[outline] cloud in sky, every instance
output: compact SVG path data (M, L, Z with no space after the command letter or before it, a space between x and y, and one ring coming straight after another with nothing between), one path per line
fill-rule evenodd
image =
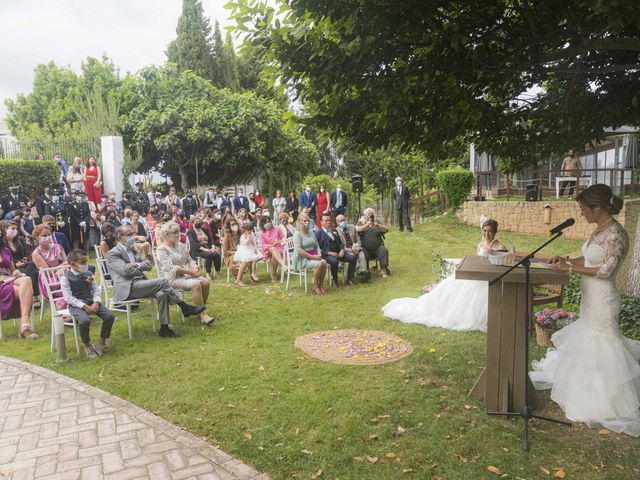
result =
M81 61L88 56L99 57L105 52L120 69L121 73L134 72L147 65L164 63L166 57L164 52L168 44L176 35L175 31L183 0L1 0L0 5L0 17L2 21L2 44L0 48L0 119L6 115L5 98L15 98L18 93L29 93L32 88L34 68L37 64L53 61L60 66L70 66L74 71L79 71ZM228 11L224 9L225 0L202 0L203 9L213 24L217 18L222 27L229 26Z

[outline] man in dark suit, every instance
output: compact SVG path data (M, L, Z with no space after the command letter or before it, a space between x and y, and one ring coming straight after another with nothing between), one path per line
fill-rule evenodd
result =
M408 187L404 183L401 177L396 177L395 181L396 185L393 190L394 207L398 218L400 232L403 231L406 225L408 232L413 232L410 219L409 210L409 205L410 195Z
M233 213L236 215L239 210L244 208L249 213L249 205L248 198L244 195L244 191L241 187L238 190L238 195L233 200L233 209L234 209Z
M52 203L51 186L45 186L43 194L36 197L36 209L41 220L44 215L50 214L50 207Z
M338 263L339 261L348 263L347 278L347 285L354 286L353 280L356 267L357 257L351 253L347 252L345 247L341 239L336 230L331 228L331 216L328 214L324 214L321 219L322 223L322 228L316 231L316 237L320 247L322 259L325 260L330 267L331 273L335 287L339 287L338 274Z
M308 214L311 220L314 224L316 221L316 214L317 198L316 194L312 190L310 184L305 184L305 190L300 194L299 201L301 210L300 211Z
M331 193L330 198L330 207L334 220L339 215L344 215L346 211L348 204L348 197L346 192L342 191L342 185L337 183L335 191Z

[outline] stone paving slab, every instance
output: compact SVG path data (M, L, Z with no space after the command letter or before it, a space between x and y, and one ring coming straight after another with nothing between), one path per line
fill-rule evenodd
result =
M0 356L0 479L75 480L183 479L196 480L269 480L268 476L261 473L190 433L132 404L96 388L46 369L16 359Z

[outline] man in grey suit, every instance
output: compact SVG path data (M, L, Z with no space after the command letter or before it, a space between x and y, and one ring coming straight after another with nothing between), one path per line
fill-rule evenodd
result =
M147 279L143 272L152 270L151 262L144 260L134 248L135 234L131 226L126 225L116 228L116 239L118 243L107 255L107 266L113 282L113 299L122 301L142 298L155 297L157 301L161 325L159 336L172 338L181 336L169 328L169 309L171 304L177 304L185 317L199 314L205 310L204 306L197 307L186 303L180 298L169 284L166 279Z
M409 212L409 205L410 195L408 187L404 183L401 177L396 177L395 181L396 185L393 190L394 207L398 218L400 232L403 232L405 225L408 231L413 233Z

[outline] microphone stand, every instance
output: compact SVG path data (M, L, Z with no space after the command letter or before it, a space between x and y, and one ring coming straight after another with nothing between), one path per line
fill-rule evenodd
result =
M520 265L524 266L525 272L525 302L524 317L525 327L523 330L525 337L525 350L524 388L524 405L520 412L487 412L488 415L495 416L520 417L524 419L524 451L529 451L528 426L530 418L534 418L568 426L573 425L569 422L533 414L534 407L529 404L529 379L528 375L529 363L529 340L530 304L530 269L531 261L536 253L562 235L562 231L559 231L548 240L520 260L497 277L489 282L489 286L492 286Z

